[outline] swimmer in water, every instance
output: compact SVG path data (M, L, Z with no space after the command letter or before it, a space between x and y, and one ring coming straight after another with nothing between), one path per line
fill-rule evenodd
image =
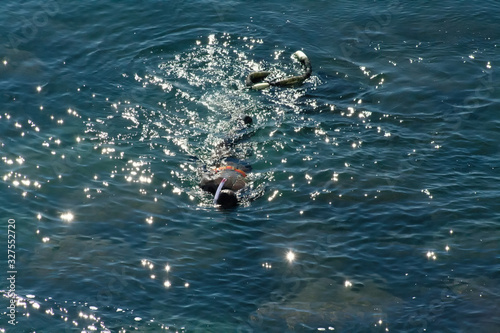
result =
M204 190L214 195L214 204L226 209L234 207L238 205L238 192L245 188L246 184L245 179L251 170L251 166L241 161L231 157L221 159L219 166L210 171L205 172L199 185ZM266 71L254 72L248 75L245 82L246 86L252 89L258 90L267 88L271 86L288 87L295 86L302 83L311 76L312 71L312 67L309 59L303 51L297 51L292 55L300 61L306 71L301 75L294 76L279 80L264 81L271 73ZM252 123L252 117L246 116L242 119L244 126L239 130L240 134L234 138L225 140L221 148L229 148L249 134L244 133L245 127L249 127ZM222 152L219 156L223 156Z
M237 193L247 185L245 179L252 168L244 162L232 157L226 157L220 161L219 166L205 173L202 178L199 185L202 189L214 195L214 204L224 208L231 208L238 205L238 198ZM244 133L237 136L239 137L224 140L224 141L220 148L225 149L230 147L245 137ZM253 122L251 117L246 116L242 119L245 127L249 127ZM243 132L246 128L242 128L239 132ZM222 155L223 153L218 154Z

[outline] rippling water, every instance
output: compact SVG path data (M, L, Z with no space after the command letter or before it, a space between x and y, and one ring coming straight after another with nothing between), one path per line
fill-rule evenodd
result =
M4 264L2 268L2 330L8 332L303 332L324 331L347 332L499 332L500 267L499 144L500 138L498 69L500 34L498 1L423 1L371 1L219 2L211 1L71 2L55 1L6 2L1 14L0 79L0 163ZM247 114L255 120L250 135L234 147L233 154L253 165L242 206L222 212L211 205L211 197L197 187L202 167L216 164L219 142L234 135L237 120ZM311 59L314 74L300 88L246 91L243 78L253 70L270 70L277 76L294 75L302 70L290 55L301 48ZM14 220L16 228L16 326L8 323L7 225Z

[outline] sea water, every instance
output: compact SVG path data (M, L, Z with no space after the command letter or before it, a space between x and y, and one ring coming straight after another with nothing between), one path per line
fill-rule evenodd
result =
M499 80L500 6L497 1L225 1L35 1L5 2L0 15L0 137L2 292L0 329L7 332L419 332L499 332L500 323L500 172ZM247 115L254 119L250 134L231 148L234 156L253 166L239 208L223 211L212 205L212 197L198 188L201 171L218 163L220 142L236 133L238 119ZM276 78L302 73L301 65L290 56L299 49L310 57L314 74L299 87L249 91L243 83L251 71L270 70Z

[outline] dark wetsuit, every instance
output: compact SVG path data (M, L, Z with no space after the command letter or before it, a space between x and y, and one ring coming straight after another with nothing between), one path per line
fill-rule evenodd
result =
M215 195L222 180L227 179L224 183L217 203L224 208L235 207L238 203L238 199L236 193L245 187L245 182L246 174L251 171L251 166L243 161L230 157L231 148L236 144L250 135L249 127L252 123L251 117L245 116L242 120L238 130L228 138L224 140L220 147L219 156L227 156L220 161L219 166L204 173L199 185L203 190Z
M213 194L215 194L218 187L222 179L227 179L222 189L230 189L236 192L245 187L245 182L246 172L239 168L242 167L231 162L229 162L222 166L213 170L208 174L204 175L200 183L200 187L204 190Z
M216 203L220 205L224 208L228 208L236 206L238 203L237 194L235 194L246 186L245 179L247 172L251 171L251 168L235 162L224 160L221 166L205 174L199 184L203 190L215 195L218 187L223 179L227 179L223 185L222 190Z

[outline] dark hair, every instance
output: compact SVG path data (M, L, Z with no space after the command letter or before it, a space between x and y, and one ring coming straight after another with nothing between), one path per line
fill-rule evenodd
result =
M221 207L225 209L235 207L238 205L238 200L236 195L234 191L227 189L225 189L221 191L218 199L217 202Z

